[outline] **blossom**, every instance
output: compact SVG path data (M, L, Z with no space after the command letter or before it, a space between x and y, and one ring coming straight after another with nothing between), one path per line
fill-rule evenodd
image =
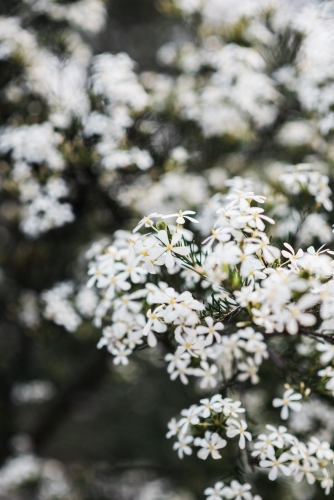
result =
M222 457L218 450L224 448L227 444L226 440L222 439L217 433L212 433L209 431L205 431L205 438L195 438L194 444L201 447L197 454L198 457L203 460L207 459L210 453L213 459L218 459Z
M163 218L163 215L156 212L153 212L147 216L143 217L138 223L136 227L133 229L133 233L135 233L138 231L144 226L147 228L151 227L152 228L154 224L154 221L150 219L153 218Z
M179 434L178 439L178 441L174 443L173 448L173 449L178 451L178 455L180 459L183 459L184 454L185 455L190 455L192 454L192 450L190 446L189 446L193 441L193 437L189 435L187 435Z
M297 412L301 411L302 405L298 401L302 399L302 395L298 393L295 393L293 389L287 389L283 395L283 399L275 398L273 401L273 407L282 407L281 413L281 417L283 420L287 420L289 415L289 408Z
M322 479L321 484L320 482L322 488L325 490L325 494L327 495L329 494L331 489L333 486L333 479L330 478L327 470L325 468L323 471L324 475L324 479Z
M201 340L196 336L196 332L189 329L186 329L187 333L182 336L180 333L175 335L175 338L179 345L177 350L181 354L186 351L194 357L198 357L198 354L196 354L196 350L202 350L205 345L205 341Z
M238 363L238 369L242 372L238 374L238 379L242 381L246 381L249 377L252 383L252 384L256 384L259 382L259 378L257 372L258 372L258 368L254 362L252 358L248 357L246 363Z
M213 341L214 337L219 344L221 341L221 335L217 332L225 328L224 327L223 323L220 322L214 323L213 317L207 316L204 318L207 325L208 326L203 326L201 325L196 328L197 332L201 334L207 334L206 339L206 343L207 345L211 345Z
M195 214L196 212L188 210L184 211L180 210L178 213L174 213L172 214L161 216L165 219L167 219L173 217L177 217L176 222L177 224L181 225L185 224L185 219L187 219L194 223L198 223L198 221L190 216L191 215Z
M162 333L167 330L167 325L164 324L161 318L161 312L156 311L152 312L150 308L146 313L148 320L143 330L143 335L147 336L148 344L150 347L154 347L157 343L156 337L153 332L153 329L155 332Z
M221 395L217 394L217 395L213 396L210 400L206 398L200 400L201 405L199 408L200 415L204 418L208 418L210 416L210 412L212 411L216 413L220 413L222 410L222 406L223 404Z
M276 459L275 455L269 452L267 460L260 460L260 467L267 468L271 469L269 473L268 478L273 481L277 478L279 469L285 476L291 476L291 470L285 463L289 461L291 457L288 453L284 453L277 458Z
M284 426L280 426L277 428L267 423L266 428L271 432L269 436L269 440L273 440L273 444L274 444L280 448L284 448L283 447L285 443L291 444L294 444L296 441L296 437L291 434L287 432L287 428Z
M266 199L264 196L259 195L255 195L255 193L253 192L245 192L239 189L234 189L233 191L237 194L230 194L225 198L228 200L233 200L229 203L228 208L236 207L235 206L239 205L239 207L242 211L249 207L249 203L252 199L253 200L259 203L264 203Z
M241 402L239 401L233 401L233 400L229 398L224 398L226 399L222 400L223 412L225 416L237 418L239 413L244 413L245 409L241 407Z
M299 258L303 257L304 253L302 249L299 249L296 254L291 245L285 242L284 245L289 251L283 250L281 251L282 255L288 259L294 267L295 266L297 265L296 260L301 259Z
M111 353L115 356L112 362L116 365L120 364L125 365L129 364L128 356L132 354L132 350L127 348L124 345L120 344L119 346L115 347L111 350Z
M199 414L198 408L196 405L192 405L189 409L183 410L182 409L181 414L182 418L180 420L178 424L180 428L182 433L184 434L187 432L190 425L197 425L200 421L198 416Z
M213 376L216 375L218 371L218 367L214 364L210 365L205 361L201 361L200 366L202 368L198 368L194 369L194 375L199 377L203 377L199 387L203 388L203 389L209 386L214 388L217 384L217 379Z
M174 371L179 362L187 361L190 362L190 357L189 353L185 352L181 354L177 352L173 353L175 354L169 353L165 356L165 360L170 362L167 368L167 372L170 373Z
M175 418L172 418L168 424L168 428L169 430L167 434L166 433L166 438L168 439L173 436L178 434L180 430L179 424L176 420Z
M320 342L315 346L318 351L323 353L320 358L323 364L324 363L325 364L330 362L334 357L334 344L326 343L328 342L320 343Z
M233 479L229 487L226 487L225 494L225 495L227 499L241 500L252 500L252 496L250 492L251 488L250 484L246 483L242 485L238 481L234 480Z
M164 230L159 231L157 236L164 245L161 245L164 249L162 253L158 256L164 255L165 259L165 264L167 268L173 267L175 265L175 261L172 252L178 255L185 256L190 253L190 248L186 246L176 246L179 241L181 240L182 236L180 233L175 233L169 243L168 233Z
M227 437L231 438L235 437L239 434L239 445L240 449L244 449L246 444L246 439L251 442L252 438L251 433L247 431L246 430L248 426L244 420L238 421L234 419L230 418L226 421L228 426L226 433Z
M184 385L188 385L188 380L187 375L192 375L193 373L193 369L189 367L188 368L189 362L189 360L185 359L180 359L178 363L176 364L175 365L173 370L170 370L170 376L171 380L175 380L178 376Z
M204 490L204 494L208 496L206 500L223 500L224 496L225 496L224 491L225 491L224 484L223 482L217 482L214 486L213 488L209 487Z

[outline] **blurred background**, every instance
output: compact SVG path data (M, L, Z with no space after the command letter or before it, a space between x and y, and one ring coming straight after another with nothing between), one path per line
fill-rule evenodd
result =
M242 48L252 47L265 61L264 75L274 78L280 68L293 68L304 37L297 29L273 27L268 11L257 19L254 13L249 14L249 2L236 2L242 11L231 24L199 29L200 21L196 14L176 11L173 2L150 0L87 1L82 14L70 9L84 0L0 0L0 151L1 197L0 220L1 309L0 332L0 499L131 500L202 500L204 489L216 479L233 476L235 465L228 460L202 462L193 457L180 461L165 438L168 420L200 399L198 389L171 382L165 369L164 350L139 351L128 366L115 366L108 351L96 349L102 330L92 325L90 305L97 297L82 295L83 307L73 297L85 288L87 262L85 255L92 243L120 229L131 229L144 212L203 206L210 195L220 192L226 177L251 174L256 181L272 177L281 163L318 162L325 171L333 165L332 126L318 126L334 105L330 99L325 112L307 104L298 87L289 86L288 71L277 76L266 104L275 115L263 125L253 120L257 110L243 111L236 130L210 133L191 110L192 95L182 90L173 102L170 96L174 83L183 88L205 89L209 63L197 64L190 46L215 47L218 38ZM130 104L131 121L120 141L122 151L148 151L148 168L141 168L133 162L124 169L100 168L96 150L105 161L107 155L96 147L98 132L88 133L88 118L83 110L88 99L92 110L106 116L114 116L97 86L89 87L92 70L88 69L92 56L106 52L113 54L124 52L135 62L131 70L152 100L138 110ZM20 212L22 205L29 214L37 192L31 180L47 187L52 150L59 148L62 166L50 168L57 179L59 171L67 187L63 196L71 206L60 224L56 219L43 231L42 204L36 210L34 222ZM273 492L266 479L260 478L258 488L264 499L315 498L301 486L292 492L283 485ZM319 216L313 229L303 226L312 243L331 242L330 219ZM80 62L79 76L65 75L65 91L58 91L58 66L71 57ZM298 239L299 221L290 213L281 213L281 232ZM274 418L266 395L255 388L248 404ZM306 6L322 4L316 1L296 0L288 4L295 16ZM305 70L298 85L323 88L323 82L314 82ZM272 372L270 364L262 369L274 386L281 376ZM71 283L67 293L53 290L56 283ZM88 90L72 113L83 84ZM23 179L24 165L29 164L29 182ZM332 418L331 408L323 406L322 413ZM74 316L75 328L69 327L66 318ZM56 58L57 63L47 64L42 57ZM51 122L51 130L33 127ZM333 82L333 74L325 74L323 80ZM54 93L59 99L59 106L49 97ZM223 63L235 68L233 58ZM123 102L131 102L131 89ZM41 61L37 71L34 65L38 57ZM334 69L325 59L322 66ZM80 77L82 67L89 77ZM23 130L22 138L12 131ZM249 98L259 103L259 95ZM296 126L284 130L290 122Z

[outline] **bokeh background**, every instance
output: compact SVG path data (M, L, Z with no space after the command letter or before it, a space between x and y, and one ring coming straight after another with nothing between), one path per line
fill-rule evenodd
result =
M325 151L314 127L311 131L312 141L303 136L292 143L277 140L278 130L289 121L312 122L312 110L306 110L293 92L280 87L284 99L276 104L279 110L273 123L249 136L208 136L190 120L180 119L177 111L162 107L149 107L135 118L129 133L129 141L149 150L155 166L137 180L137 170L129 168L101 184L94 168L94 140L82 140L80 120L73 120L63 131L62 151L67 167L65 178L71 190L70 200L74 208L75 222L47 231L33 239L20 230L16 188L12 188L13 179L8 180L12 160L11 151L2 146L0 169L3 186L0 214L0 259L3 272L1 285L0 362L0 499L133 500L194 500L203 498L203 491L213 480L233 474L235 466L228 461L202 462L193 457L180 461L165 438L167 421L200 398L198 391L170 380L164 368L164 349L153 352L139 351L128 366L115 367L108 351L95 348L102 332L86 317L73 332L47 319L38 305L42 294L56 283L70 280L85 283L87 262L83 256L92 242L123 228L131 229L140 215L147 196L149 206L161 206L160 191L155 187L159 182L166 193L164 203L168 208L182 200L186 208L197 207L205 197L218 192L225 178L231 175L244 175L255 170L262 177L270 159L295 163L311 158L333 164L333 148ZM134 72L138 73L159 72L172 79L183 70L165 64L157 56L158 49L169 41L180 45L197 40L196 20L168 14L167 3L154 0L109 0L105 25L99 31L74 29L94 54L126 52L136 63ZM13 99L15 85L24 87L24 61L17 56L11 58L3 57L0 61L0 118L2 126L18 127L43 123L50 113L50 103L34 89L25 90ZM32 11L33 2L17 0L0 0L0 14L3 18L16 17L24 29L35 34L39 44L61 59L66 57L64 37L68 29L68 21L54 19L44 12ZM269 73L294 62L302 40L300 33L287 30L261 53L266 60ZM193 154L191 161L173 177L176 160L170 161L170 152L181 145ZM265 478L260 487L264 499L292 498L290 490L273 491ZM314 235L316 242L331 241L332 237L327 225L322 234ZM226 36L241 46L247 46L241 31ZM297 0L289 5L297 13L307 4L322 3ZM253 404L263 404L264 393L254 390ZM269 367L265 368L273 386L280 375L272 372ZM41 163L31 162L37 176L42 176ZM153 126L154 132L143 133L143 124ZM76 2L57 0L57 4L67 6ZM305 491L300 487L299 498L307 499ZM122 198L127 192L130 202L122 204ZM126 185L134 189L129 194L125 189Z

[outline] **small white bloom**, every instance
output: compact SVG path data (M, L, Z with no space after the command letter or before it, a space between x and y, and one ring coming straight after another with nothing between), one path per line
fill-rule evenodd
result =
M216 375L218 371L218 369L217 365L213 364L211 366L205 361L201 361L200 366L202 367L194 369L194 375L199 377L203 377L202 381L201 381L200 386L203 390L209 386L213 388L217 385L217 380L214 375Z
M206 500L223 500L224 496L224 490L225 490L223 482L217 482L212 489L211 487L205 489L204 494L208 496Z
M164 256L165 260L165 264L167 268L171 268L175 265L175 261L172 253L183 256L187 256L190 252L190 248L186 246L176 246L179 241L181 240L182 236L180 233L175 233L172 238L170 243L167 232L166 230L159 231L157 236L163 244L162 246L163 250L159 257ZM155 262L160 264L160 259Z
M163 215L156 212L155 212L153 213L152 213L147 216L143 217L143 219L141 219L133 231L133 233L135 233L141 229L144 225L147 228L152 227L154 223L155 222L151 220L152 217L157 218L163 218Z
M260 461L260 467L267 468L271 469L269 473L268 478L273 481L277 478L279 469L285 476L291 476L291 470L285 463L291 459L290 455L288 453L284 453L277 459L274 454L268 454L268 459Z
M197 454L198 457L203 460L207 459L210 453L213 459L217 459L222 458L218 450L224 448L227 444L226 440L222 439L217 433L212 433L206 430L204 439L200 438L195 438L194 444L201 447Z
M174 443L173 448L173 449L178 451L178 455L180 459L183 459L184 454L185 455L190 455L192 454L192 450L189 444L193 442L193 437L189 435L185 435L181 434L178 437L178 441Z
M228 428L226 432L227 437L231 438L235 437L239 434L239 445L240 449L244 449L246 444L246 438L249 442L250 441L252 440L252 436L250 432L246 431L247 427L247 423L243 420L240 422L234 419L228 419L227 422Z
M181 225L185 224L185 219L187 219L194 223L198 223L199 222L195 219L189 216L195 214L196 212L188 210L184 211L181 210L177 213L166 215L164 215L163 218L166 219L173 217L177 217L176 222L177 224Z
M289 415L289 408L294 411L299 412L302 408L302 404L296 401L302 400L302 395L298 393L295 393L293 389L287 389L283 395L283 399L277 398L273 399L273 407L282 407L281 413L281 417L283 420L287 420Z
M217 332L220 330L224 329L224 325L220 322L218 322L214 324L214 321L212 317L208 316L204 318L207 325L208 326L203 326L201 325L196 328L197 332L201 334L206 334L206 344L210 346L213 342L214 337L216 341L216 342L220 343L221 341L221 335Z

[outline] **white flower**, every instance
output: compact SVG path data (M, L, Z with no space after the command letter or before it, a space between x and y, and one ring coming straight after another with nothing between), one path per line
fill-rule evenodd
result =
M179 345L176 351L181 354L186 351L193 357L198 357L195 351L201 350L205 347L205 343L203 340L199 340L197 336L195 331L188 328L186 328L187 333L183 336L180 334L175 334L175 338Z
M245 409L241 407L241 402L239 401L234 401L230 398L226 398L222 400L223 408L223 412L225 416L229 417L238 418L238 414L240 413L244 413Z
M181 411L181 416L184 418L181 418L178 424L181 429L181 431L184 435L187 432L190 425L197 425L199 422L199 411L197 405L193 405L188 409L186 409Z
M277 459L274 454L268 453L268 459L260 461L260 467L267 468L271 468L269 473L268 478L273 481L277 478L279 469L286 476L291 476L291 469L284 463L291 459L291 457L288 453L284 453Z
M329 442L325 441L321 441L317 438L313 436L313 437L310 438L310 443L309 441L308 446L309 452L311 455L315 453L318 459L322 459L326 458L327 460L331 460L333 457L333 451L331 450Z
M330 362L334 357L334 344L330 344L326 342L322 343L319 342L316 346L316 348L318 351L323 353L320 358L322 363L326 364Z
M293 389L287 389L283 395L283 399L275 398L273 401L273 407L282 407L281 413L281 417L283 420L287 420L289 415L289 408L297 412L301 411L302 407L301 403L297 402L302 399L302 395L298 393L295 393Z
M266 199L266 197L259 195L255 195L254 192L245 192L238 189L234 189L234 191L238 194L230 194L225 198L228 200L232 200L228 205L226 208L230 208L234 207L239 206L240 211L242 211L249 207L249 203L252 199L253 200L259 203L264 203Z
M275 452L273 445L276 442L272 442L269 437L267 440L267 436L263 434L262 434L258 437L258 441L254 443L254 451L250 454L255 457L260 457L261 460L265 460L267 458L268 454L274 454Z
M273 264L274 260L279 258L280 254L279 249L271 245L270 244L270 240L264 233L261 240L257 239L249 239L250 243L247 243L244 248L245 253L252 253L261 252L264 258L268 264Z
M175 370L178 365L183 363L185 360L189 365L190 360L190 356L189 353L185 352L181 354L176 352L177 353L171 354L173 353L169 353L165 356L165 360L169 362L169 364L167 368L167 373L171 373Z
M212 489L211 487L205 489L204 494L208 496L206 500L223 500L224 496L224 490L225 492L224 483L222 482L217 482Z
M237 368L244 373L239 373L238 378L238 380L242 381L246 381L249 377L250 379L252 384L257 384L260 380L257 373L258 371L258 367L254 362L252 358L248 357L246 363L238 363Z
M248 220L248 225L253 228L257 228L260 231L264 231L265 227L265 225L263 221L264 220L272 224L275 224L275 221L271 218L265 215L263 215L264 209L257 207L248 207L245 211L247 215L245 216Z
M293 444L296 442L297 438L291 434L287 432L287 428L284 426L279 426L278 429L273 426L269 424L265 426L271 433L268 438L272 441L274 445L282 449L285 443L291 444Z
M127 277L127 273L123 273L125 272L119 274L106 276L104 281L100 281L99 286L105 288L103 287L107 286L106 293L105 292L106 299L112 300L117 292L122 291L126 291L131 288L131 284L126 281Z
M185 224L185 219L187 219L194 223L198 223L199 222L195 219L188 216L196 213L196 212L188 210L184 211L181 210L177 213L161 216L165 219L167 219L173 217L177 217L176 222L178 223L177 224L181 225Z
M129 362L127 355L128 356L132 354L132 350L127 348L125 345L120 344L119 346L115 347L111 350L111 352L115 357L112 362L116 365L121 364L126 366Z
M193 368L189 368L188 366L189 364L189 360L180 360L176 365L173 371L171 373L170 371L170 376L171 380L175 380L179 375L181 381L184 385L188 385L188 380L187 375L193 375Z
M180 430L179 422L174 418L172 418L168 424L168 428L169 430L167 434L166 433L166 438L168 439L173 436L178 434Z
M286 243L284 243L284 246L290 251L283 250L281 251L282 255L288 259L295 268L296 266L296 260L301 259L299 258L303 257L304 253L302 249L299 249L296 254L293 248L290 244Z
M201 381L200 386L203 390L209 386L213 388L217 385L217 381L214 375L216 375L218 371L218 367L214 364L210 365L205 361L201 361L200 366L202 367L194 369L194 375L199 377L203 377L202 381Z
M152 330L158 333L162 333L167 330L167 326L161 320L161 313L154 311L153 314L150 308L146 313L148 320L143 330L143 335L147 336L147 342L150 347L155 347L157 343L157 340Z
M180 459L182 459L184 454L186 455L190 455L192 454L192 450L190 446L188 445L193 442L193 437L189 435L185 435L181 434L178 437L178 441L174 443L173 448L173 449L178 451L178 455Z
M210 400L206 398L205 399L201 399L200 402L203 405L199 407L199 409L200 415L204 418L208 418L210 415L211 411L218 413L222 412L222 399L221 395L217 394L217 395L213 396Z
M304 477L305 477L308 483L312 485L313 484L314 484L316 479L313 473L314 472L318 470L319 468L318 464L313 463L315 464L312 465L309 460L308 461L307 459L303 461L303 464L299 464L298 470L294 473L296 483L297 482L301 482Z
M299 327L298 323L304 326L313 326L316 322L316 318L313 314L303 312L303 310L307 309L314 306L318 301L317 297L311 294L304 294L296 304L289 304L287 308L289 312L289 318L286 323L286 328L288 332L292 335L297 334Z
M168 233L164 230L159 231L157 236L162 243L163 243L162 248L164 248L163 252L159 256L160 258L163 254L165 258L165 264L167 268L171 268L175 265L175 261L172 252L178 255L185 256L190 253L190 248L186 246L176 246L179 241L181 240L182 236L180 233L175 233L172 238L171 242L169 242ZM156 263L159 263L158 259Z
M124 271L124 279L127 279L129 276L132 282L132 283L137 284L141 282L142 280L143 275L147 275L147 270L141 267L139 267L135 266L133 260L131 263L131 261L125 264L121 262L116 263L114 268L118 271Z
M325 490L325 494L327 495L329 494L331 489L333 486L333 479L330 478L328 473L327 469L323 469L324 477L324 478L321 482L321 487Z
M135 251L138 255L134 262L134 265L137 265L139 261L143 261L146 269L150 274L156 274L154 266L155 261L161 254L160 248L154 247L155 243L156 243L155 238L151 239L147 237L144 241L140 240L137 240L134 246Z
M208 458L210 453L213 459L217 459L222 458L218 450L225 447L227 443L226 440L222 439L217 433L212 433L206 430L204 439L200 438L196 438L194 442L195 446L199 446L202 448L198 451L197 455L200 459L204 460Z
M225 495L227 499L240 500L252 500L252 495L250 492L251 488L250 484L246 483L243 485L238 482L239 481L233 480L228 488L226 486Z
M245 421L243 420L240 422L234 419L229 418L227 421L228 428L226 432L227 437L231 438L235 437L239 434L239 445L240 449L244 449L246 444L246 438L249 442L250 441L252 440L252 436L250 432L246 431L247 427L248 427Z
M156 212L155 212L153 213L152 213L147 216L143 217L143 219L141 219L133 231L133 233L135 233L141 229L144 225L147 228L152 227L154 223L155 222L151 220L152 217L157 218L163 218L163 215Z
M208 316L204 318L207 325L208 326L203 326L201 325L196 328L197 332L201 334L207 334L206 341L206 345L211 345L213 341L213 337L219 344L221 341L221 337L218 331L224 329L224 325L220 322L218 322L214 324L214 321L212 317Z

